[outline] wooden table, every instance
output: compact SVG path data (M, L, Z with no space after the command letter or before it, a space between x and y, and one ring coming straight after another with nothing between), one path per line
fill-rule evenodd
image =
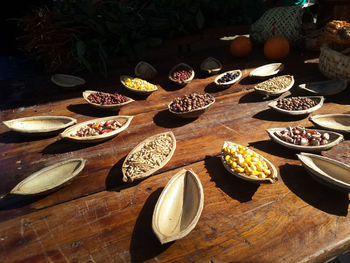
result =
M260 47L256 47L248 58L236 59L230 56L227 42L216 40L207 45L193 42L191 52L179 54L174 50L165 56L160 55L150 62L160 71L154 82L159 85L159 90L147 97L136 96L126 91L119 82L119 74L132 74L134 64L123 65L111 72L109 80L88 78L87 84L79 90L67 90L57 87L49 81L49 76L36 76L23 81L17 80L1 86L5 96L2 100L1 120L37 115L63 115L76 118L78 122L114 114L92 108L81 98L81 91L85 89L120 92L137 100L119 110L119 115L134 115L129 128L114 138L99 144L79 144L60 140L58 136L42 138L24 137L7 130L4 125L0 125L0 193L4 195L21 180L37 170L59 161L79 157L87 159L87 163L83 171L68 185L51 194L34 197L23 197L5 196L0 201L0 258L2 262L242 262L323 262L350 249L350 223L348 194L333 190L316 182L301 166L294 152L270 141L265 129L273 127L285 127L289 125L312 126L306 117L292 117L276 113L266 107L270 100L254 93L252 89L255 82L247 77L250 71L256 67L271 62L264 58ZM162 245L152 232L151 223L154 206L164 186L175 173L183 168L191 169L197 173L203 185L205 198L203 212L197 225L189 235L180 240ZM134 146L147 137L163 131L173 131L177 140L177 147L174 155L167 165L154 175L142 181L131 184L122 183L121 165L125 157ZM278 183L267 185L258 185L235 178L224 169L218 156L224 139L250 146L270 160L278 169ZM208 111L197 119L187 120L179 119L169 114L166 106L175 96L204 91L215 96L216 102ZM291 92L299 95L297 85L305 82L325 79L317 69L317 53L293 51L282 63L286 63L284 73L294 75L296 83ZM216 76L206 76L198 71L199 63L208 56L214 56L223 62L225 70L241 68L243 76L239 83L220 91L212 83ZM196 69L196 78L184 88L174 87L167 79L168 70L177 63L184 61ZM349 90L340 94L326 99L324 106L313 114L350 112Z

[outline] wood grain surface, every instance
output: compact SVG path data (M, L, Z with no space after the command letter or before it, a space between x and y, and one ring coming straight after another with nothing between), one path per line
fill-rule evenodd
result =
M0 240L1 244L0 259L5 262L256 262L323 262L336 255L350 250L350 232L348 211L349 198L347 193L338 192L316 182L304 169L296 157L297 152L284 148L270 140L265 130L269 128L296 125L312 127L306 116L287 116L273 111L266 105L274 98L266 98L254 92L252 88L257 81L247 77L254 68L271 62L263 58L261 48L257 47L248 58L235 59L230 56L227 43L220 42L185 54L171 55L165 59L156 58L152 63L160 73L153 82L158 85L159 90L146 97L129 93L119 82L119 74L133 74L133 64L114 69L108 79L90 78L85 86L77 90L66 90L56 87L48 81L50 76L38 76L23 80L17 80L17 86L26 85L23 89L16 86L15 93L2 100L1 121L36 115L62 115L76 118L79 122L116 114L135 116L127 129L106 142L86 145L62 140L57 136L45 137L24 137L0 125L0 195ZM173 175L182 168L191 169L198 174L204 189L204 208L198 224L190 234L182 239L162 246L152 232L151 223L153 209L162 189ZM140 142L151 135L171 130L176 136L177 148L170 162L154 175L144 180L130 184L122 182L121 166L126 155ZM246 182L234 177L225 170L218 156L225 140L250 146L272 162L278 170L280 180L272 185L260 185ZM48 195L28 197L6 195L16 184L34 172L44 167L70 158L87 158L85 169L68 185ZM286 66L282 73L295 76L295 86L286 95L302 95L297 86L302 83L324 79L317 67L317 53L298 51L293 51L283 62ZM207 112L195 119L181 119L169 113L166 105L176 97L193 92L207 92L215 96L216 102ZM213 56L224 62L223 72L232 69L242 69L243 76L240 81L227 89L219 90L212 83L216 76L206 76L198 71L199 63L208 56ZM125 106L118 112L103 111L92 107L83 100L81 92L88 89L122 93L136 100ZM173 86L167 78L168 70L181 61L194 67L196 74L195 79L183 88ZM349 89L340 94L327 98L322 108L311 114L340 113L350 113ZM322 154L349 162L349 140Z

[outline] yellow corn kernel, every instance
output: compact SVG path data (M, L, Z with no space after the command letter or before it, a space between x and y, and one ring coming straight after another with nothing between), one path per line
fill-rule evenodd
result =
M235 170L236 172L243 173L244 171L244 169L240 167L236 167Z
M225 157L225 161L229 161L230 159L230 155L226 155Z

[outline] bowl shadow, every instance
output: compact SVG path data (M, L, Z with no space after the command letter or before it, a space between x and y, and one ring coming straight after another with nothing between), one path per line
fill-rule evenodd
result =
M96 117L100 118L108 116L111 116L118 115L119 111L120 110L107 110L94 107L86 103L84 104L72 104L67 106L67 108L68 110L77 114L84 115L92 117Z
M130 248L131 262L143 262L147 260L155 257L163 252L169 248L174 242L170 242L162 245L153 232L152 227L152 220L154 208L163 188L158 188L148 197L142 209L139 214L134 227L131 239Z
M222 164L219 156L214 157L206 156L205 162L205 166L211 178L211 181L215 181L217 187L219 188L232 198L237 200L241 203L247 202L251 200L255 192L256 192L260 185L252 182L245 181L236 177L227 171Z
M158 112L153 118L154 123L159 126L166 128L174 128L183 126L192 122L198 118L199 117L193 118L183 118L176 116L169 112L169 110L165 110Z
M207 93L215 93L225 90L229 88L233 85L235 84L229 85L217 85L213 82L209 83L204 89L204 91Z
M308 117L308 114L304 115L291 115L283 114L273 110L274 109L268 109L261 111L252 116L253 118L261 120L270 121L283 122L298 121L304 119Z
M249 142L249 146L253 146L252 147L262 151L273 155L278 157L282 157L288 159L292 159L297 160L296 153L300 153L299 152L279 145L271 140L263 140L261 141Z
M242 85L255 85L260 83L268 79L268 77L263 79L259 79L253 78L249 76L243 78L238 82Z
M281 166L280 167L280 175L282 179L285 184L290 190L304 201L317 209L318 209L329 214L332 214L340 216L347 216L348 212L348 208L349 200L348 193L338 191L324 185L320 183L311 177L302 166L296 165L286 164Z
M45 139L57 136L57 134L61 131L57 131L57 133L51 134L31 135L27 135L12 131L6 131L8 132L1 133L0 136L0 143L23 143L36 141Z
M254 103L271 100L273 100L277 97L267 97L252 90L253 91L244 95L240 98L238 103L240 104L243 103Z
M21 195L7 194L0 199L0 210L7 210L18 209L23 207L40 200L44 198L48 195L52 193L51 191L50 193L39 195Z
M79 150L95 146L101 143L105 142L105 141L93 143L85 143L73 142L61 139L60 139L45 147L41 152L43 154L59 154L76 151Z

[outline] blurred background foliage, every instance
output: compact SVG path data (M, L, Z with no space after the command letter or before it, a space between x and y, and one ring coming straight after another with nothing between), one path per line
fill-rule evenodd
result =
M71 68L93 72L97 71L107 77L110 62L124 58L134 60L144 55L148 48L161 45L164 40L195 34L206 28L211 28L242 24L250 24L257 20L266 10L267 6L263 0L128 0L57 0L48 3L43 7L32 11L18 20L20 25L24 32L19 39L26 51L36 54L37 58L46 63L48 70L55 71Z

